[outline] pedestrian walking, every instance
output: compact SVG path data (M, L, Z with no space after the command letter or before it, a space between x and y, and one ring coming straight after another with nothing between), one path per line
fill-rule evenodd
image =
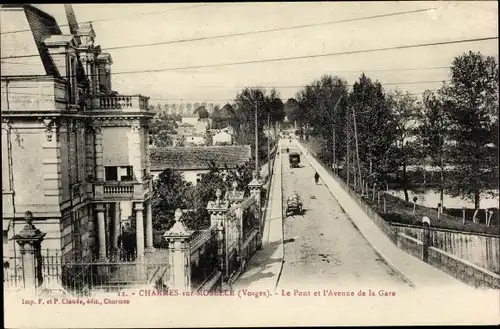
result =
M316 172L314 176L315 182L317 185L320 177L318 173Z

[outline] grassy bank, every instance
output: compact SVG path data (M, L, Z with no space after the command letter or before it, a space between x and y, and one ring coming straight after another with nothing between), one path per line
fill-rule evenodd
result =
M422 226L421 218L425 216L430 218L432 227L469 232L491 234L499 234L500 230L498 220L498 208L496 211L496 216L493 216L489 227L485 224L484 216L480 213L479 218L481 222L475 223L469 218L472 218L473 210L468 210L470 217L463 222L461 209L447 209L438 217L437 209L427 207L418 205L415 206L415 212L413 212L414 206L412 202L407 202L401 199L383 192L379 202L377 196L374 201L371 197L363 197L363 200L368 204L383 218L389 222L413 225ZM385 213L384 210L384 196L386 202Z
M444 209L442 214L438 217L437 209L418 205L415 206L415 213L413 212L414 206L412 202L407 202L404 200L386 193L381 193L380 201L376 196L373 200L371 190L370 197L361 197L368 204L383 218L388 222L422 226L421 220L424 215L431 219L431 226L438 228L478 233L493 234L500 234L499 212L498 208L494 210L494 214L492 217L490 226L488 227L485 221L484 210L480 210L478 216L479 222L475 224L472 220L475 209L466 209L466 219L464 223L462 218L463 214L462 209L450 208ZM319 143L312 138L307 142L302 142L311 152L316 153L318 158L320 158L319 154L321 147ZM385 196L386 206L384 212L384 198ZM360 196L360 189L355 192ZM354 186L350 187L354 190Z

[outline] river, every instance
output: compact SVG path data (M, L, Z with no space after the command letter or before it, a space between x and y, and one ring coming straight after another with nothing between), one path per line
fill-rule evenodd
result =
M423 193L421 192L416 193L413 191L409 190L409 197L411 202L414 196L418 197L417 204L424 206L431 207L436 207L440 201L440 195L438 191L428 190ZM460 208L464 207L470 208L474 208L474 202L471 200L465 200L458 197L453 197L449 195L445 194L444 197L444 208ZM487 194L481 194L480 207L481 209L488 208L499 208L499 203L498 190L496 190L497 196L493 197ZM404 199L404 190L391 190L390 188L389 193L402 199Z

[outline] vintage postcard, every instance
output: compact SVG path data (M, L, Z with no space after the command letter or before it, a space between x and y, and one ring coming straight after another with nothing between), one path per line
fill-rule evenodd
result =
M1 78L3 277L5 327L12 328L204 327L477 324L500 323L499 194L498 178L499 104L498 5L496 1L402 1L368 2L335 2L60 4L0 4Z

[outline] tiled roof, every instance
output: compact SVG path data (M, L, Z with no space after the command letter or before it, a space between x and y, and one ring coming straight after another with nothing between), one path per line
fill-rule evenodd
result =
M250 145L234 145L232 146L212 146L190 147L167 147L151 149L150 160L151 166L151 170L156 170L175 169L179 170L198 169L207 169L212 160L218 167L222 168L226 165L230 168L245 164L251 159L251 149Z

